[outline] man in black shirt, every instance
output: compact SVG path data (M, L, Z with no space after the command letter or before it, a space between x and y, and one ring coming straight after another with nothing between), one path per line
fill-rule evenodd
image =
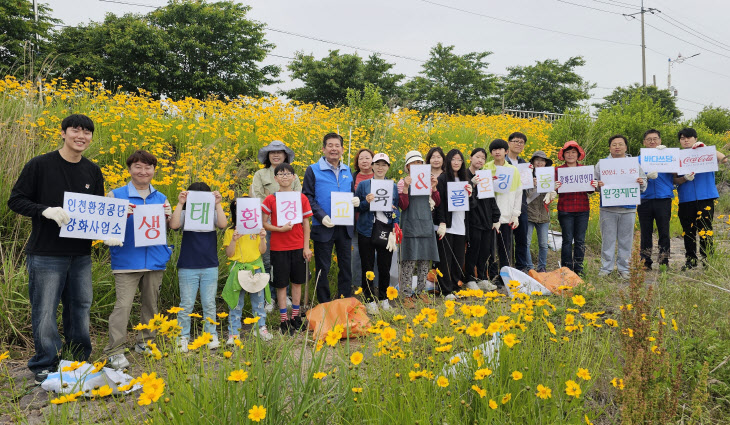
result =
M11 193L8 203L9 209L32 219L32 230L26 249L33 336L36 353L28 362L29 369L34 372L36 383L40 384L58 366L61 350L69 352L75 360L87 360L92 350L89 332L90 308L92 301L91 240L64 238L59 237L60 227L68 223L70 218L63 208L64 191L104 196L104 182L100 168L81 155L91 144L94 128L92 120L85 115L75 114L67 117L61 122L63 142L61 149L31 159L24 167ZM60 301L63 305L62 319L65 343L61 342L56 321L56 312Z

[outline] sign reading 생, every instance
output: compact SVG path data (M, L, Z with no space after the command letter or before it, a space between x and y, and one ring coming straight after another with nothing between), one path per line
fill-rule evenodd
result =
M117 239L124 240L126 232L128 200L70 192L64 192L64 198L63 209L69 214L70 222L60 228L60 237L82 239L100 240Z
M162 245L166 245L166 220L163 204L136 205L133 212L134 239L135 247L140 247Z

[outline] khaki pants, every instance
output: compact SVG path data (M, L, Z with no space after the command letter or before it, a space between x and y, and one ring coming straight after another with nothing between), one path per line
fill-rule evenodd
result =
M140 301L141 305L140 320L141 324L147 324L158 311L158 299L164 271L148 271L144 272L119 273L115 274L116 300L114 308L109 318L109 341L103 352L107 356L123 353L125 344L127 340L127 327L135 295L138 287L140 288ZM144 344L155 337L155 332L148 330L144 330L137 333L136 340L137 344Z

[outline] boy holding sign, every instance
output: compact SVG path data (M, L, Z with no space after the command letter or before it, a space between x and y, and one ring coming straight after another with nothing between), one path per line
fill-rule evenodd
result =
M275 178L280 190L265 199L262 206L264 229L271 232L270 249L273 278L272 285L276 289L276 293L280 316L280 329L282 333L292 335L297 331L302 329L302 321L300 315L300 305L302 286L305 282L307 272L307 262L312 258L312 252L309 247L310 233L309 217L313 215L308 199L303 193L293 192L299 194L298 205L293 206L296 217L288 219L290 210L277 202L276 198L278 194L291 192L293 181L297 178L292 166L287 163L282 163L275 168ZM292 311L291 319L287 316L286 298L286 290L291 281Z
M11 210L32 220L32 231L26 247L27 264L29 275L29 297L35 354L28 362L28 368L34 373L36 384L41 384L58 365L61 351L70 352L74 360L87 361L92 350L89 332L89 312L92 301L91 240L63 238L59 237L60 227L69 223L70 217L63 208L64 192L104 196L104 181L100 168L82 155L91 144L95 124L85 115L75 114L64 118L61 124L62 147L58 150L32 158L23 168L10 194L8 206ZM63 323L65 342L61 342L56 319L59 297L63 304Z

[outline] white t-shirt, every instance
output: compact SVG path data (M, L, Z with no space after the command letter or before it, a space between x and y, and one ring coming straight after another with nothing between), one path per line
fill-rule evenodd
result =
M453 211L452 214L452 220L451 227L447 228L446 232L450 234L461 235L465 235L465 211ZM460 181L457 177L454 181Z

